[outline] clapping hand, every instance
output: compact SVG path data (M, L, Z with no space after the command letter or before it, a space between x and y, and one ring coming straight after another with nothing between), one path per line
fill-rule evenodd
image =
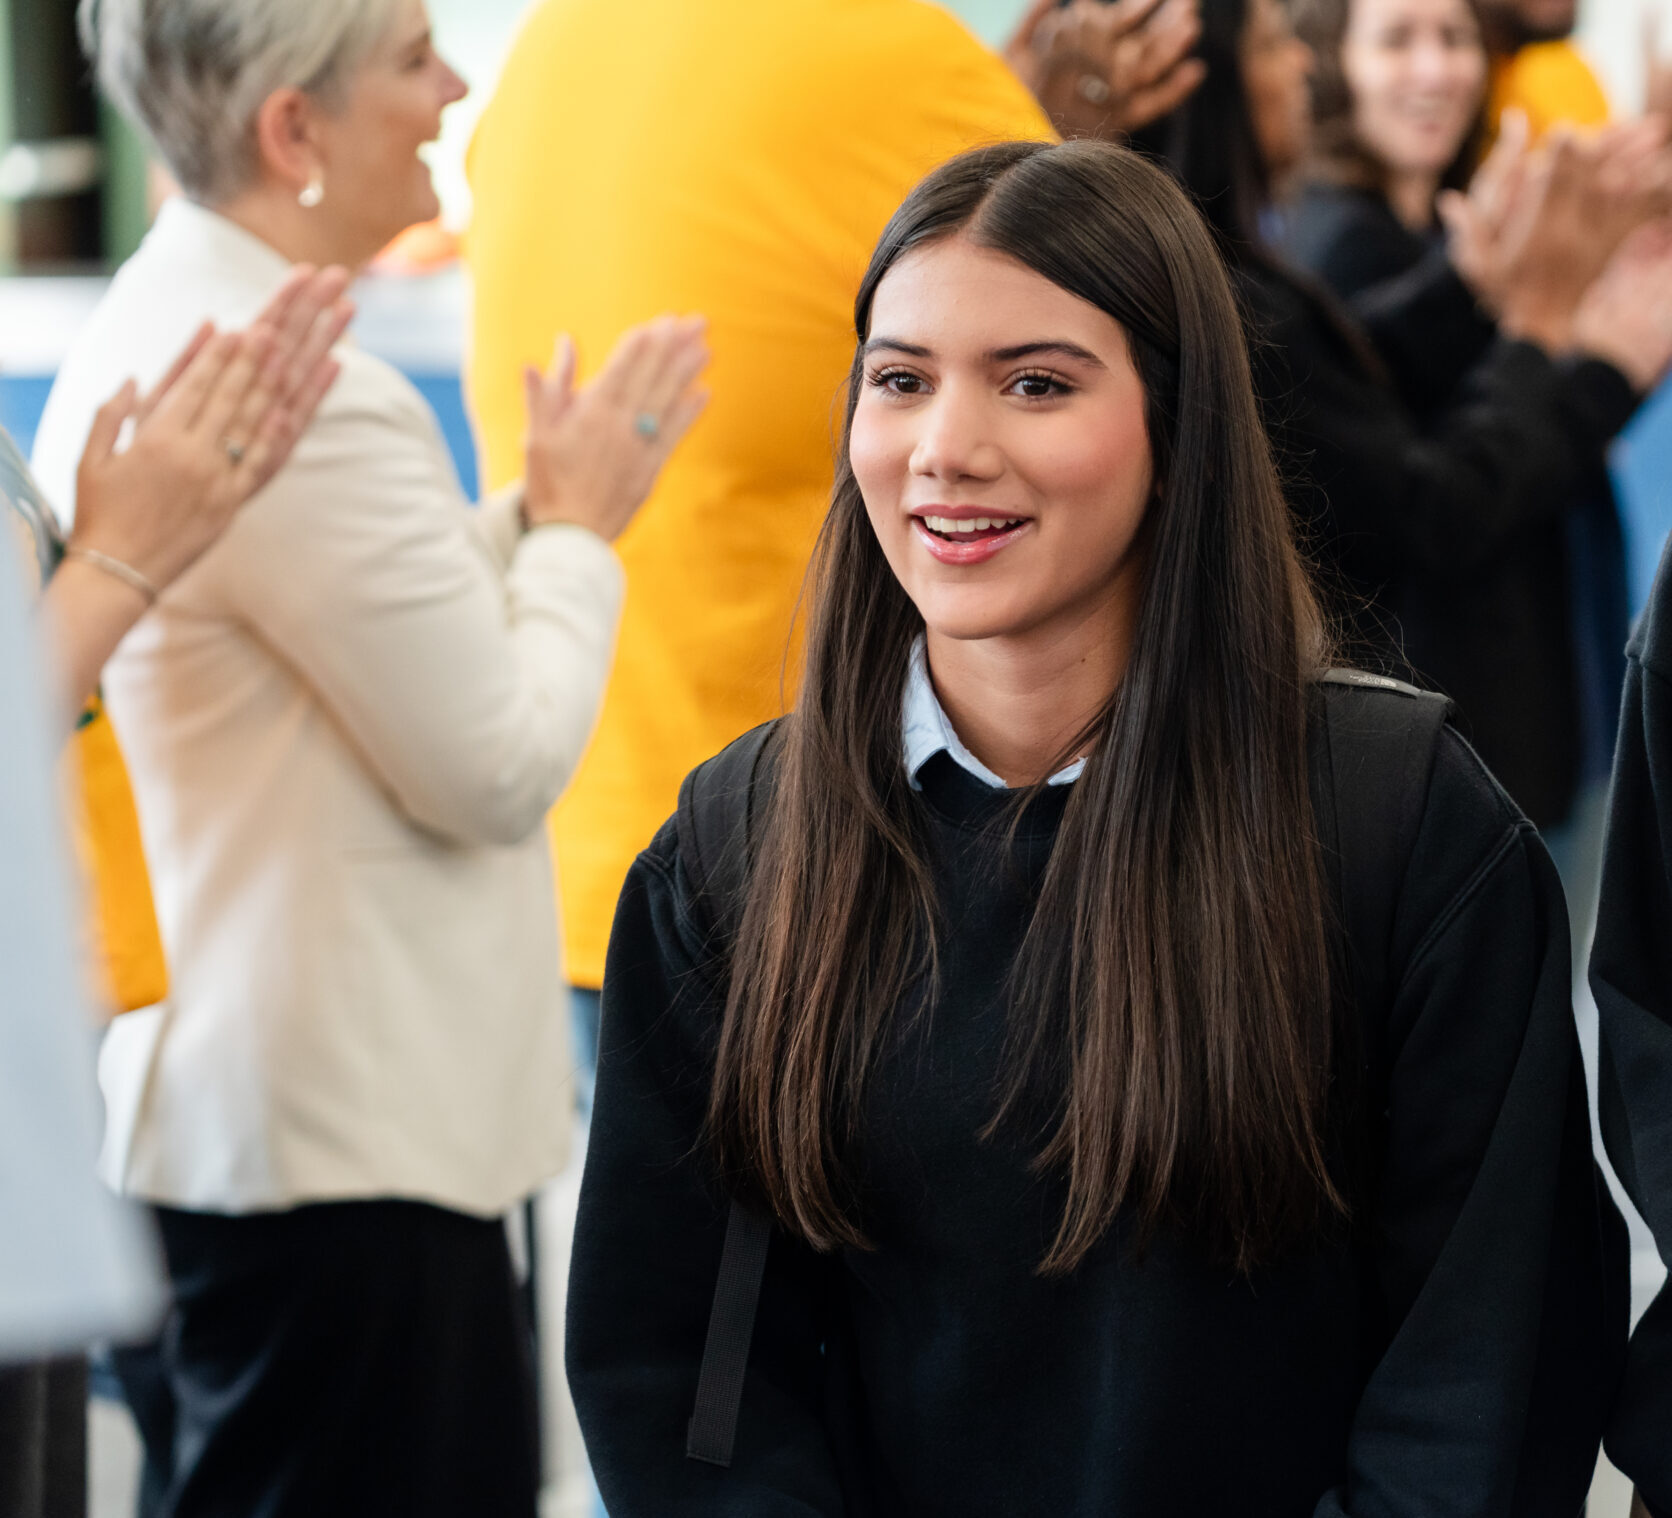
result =
M1653 389L1672 367L1672 220L1664 219L1638 229L1620 248L1604 273L1588 291L1573 318L1573 344L1579 350L1614 364L1641 393Z
M131 380L96 415L79 465L75 524L69 547L125 566L153 593L170 583L215 541L241 505L282 466L339 370L329 352L353 313L343 296L349 277L340 267L319 271L300 265L253 324L242 333L222 333L205 324L157 386L143 399ZM133 430L126 447L120 442L130 422Z
M1508 332L1557 350L1568 345L1573 312L1624 242L1641 226L1672 209L1672 157L1668 156L1666 124L1656 121L1633 122L1586 138L1560 130L1536 147L1531 146L1525 116L1508 112L1499 141L1466 193L1442 195L1438 210L1447 228L1453 265Z
M624 530L649 493L663 465L703 409L708 395L695 384L708 359L703 318L666 316L628 331L596 378L580 389L575 386L577 359L572 340L561 336L551 369L544 375L532 367L524 372L529 421L523 509L529 525L568 523L584 526L611 542Z
M1038 99L1063 137L1119 137L1148 125L1175 110L1206 78L1206 64L1191 55L1201 32L1196 0L1075 0L1063 7L1054 0L1034 0L1005 49L1006 60Z

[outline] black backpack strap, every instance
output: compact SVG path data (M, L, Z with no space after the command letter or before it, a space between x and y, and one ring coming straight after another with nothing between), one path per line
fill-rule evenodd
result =
M749 1353L772 1232L770 1217L734 1201L731 1205L692 1414L688 1422L686 1457L725 1468L731 1463Z
M693 894L693 909L712 952L723 956L738 931L749 867L751 828L764 796L762 767L777 726L768 723L744 735L715 758L691 773L682 784L675 824L682 863ZM686 1454L689 1458L726 1468L731 1463L750 1349L772 1233L771 1218L735 1200L731 1203L692 1414L688 1424Z
M743 735L712 759L691 772L682 782L675 822L681 861L692 890L693 911L711 946L724 947L734 938L741 915L749 865L751 831L762 800L762 768L779 725L768 722Z
M1332 860L1355 976L1365 988L1386 987L1390 931L1396 899L1420 824L1439 736L1452 710L1449 700L1396 680L1352 670L1331 670L1324 675L1324 735L1328 756L1328 796L1321 810L1326 829L1333 827Z
M1385 677L1335 669L1320 679L1322 716L1314 731L1314 797L1326 862L1340 916L1338 940L1344 1068L1359 1072L1339 1090L1353 1189L1367 1193L1380 1167L1387 1070L1384 1039L1373 1030L1386 1027L1397 988L1392 983L1393 930L1400 894L1421 823L1440 735L1452 710L1447 699Z

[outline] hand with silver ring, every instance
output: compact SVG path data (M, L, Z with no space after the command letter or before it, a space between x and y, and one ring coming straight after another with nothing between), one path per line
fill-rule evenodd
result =
M667 316L631 330L623 337L597 377L584 386L575 386L576 354L571 340L560 337L551 370L544 376L532 368L524 373L529 419L523 513L529 526L566 523L585 526L611 542L623 531L647 496L669 455L706 405L706 393L697 387L698 377L708 360L705 320Z
M42 605L60 655L62 711L72 712L96 682L105 658L149 603L211 545L243 505L282 465L338 371L330 351L350 317L346 271L299 266L245 333L219 333L205 324L150 393L142 397L131 380L95 414L75 482L78 512L68 548L75 554L48 586Z

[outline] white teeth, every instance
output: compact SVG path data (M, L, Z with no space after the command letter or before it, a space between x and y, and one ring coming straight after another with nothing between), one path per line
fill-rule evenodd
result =
M1016 518L998 518L980 517L972 519L958 519L936 516L926 516L921 519L928 530L945 535L967 534L995 529L1007 529L1017 525L1024 519Z

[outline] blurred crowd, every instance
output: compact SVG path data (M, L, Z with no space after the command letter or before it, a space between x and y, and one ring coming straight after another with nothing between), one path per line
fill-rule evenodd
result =
M144 1440L144 1518L534 1514L543 1477L530 1309L503 1221L562 1168L599 1091L569 1315L571 1383L609 1513L1192 1512L1224 1480L1257 1512L1578 1514L1602 1438L1650 1511L1672 1514L1672 1318L1661 1300L1625 1344L1622 1226L1592 1167L1572 1015L1596 935L1606 1151L1666 1256L1672 1253L1672 967L1665 963L1654 620L1633 634L1609 449L1672 368L1672 69L1647 45L1644 114L1618 117L1571 39L1577 0L1035 0L1001 53L923 0L535 1L472 141L468 393L488 493L467 502L429 409L402 376L346 339L355 274L438 207L421 151L466 87L438 50L421 0L81 0L82 35L103 92L143 132L180 187L69 348L27 464L0 434L0 701L0 1048L0 1518L83 1515L88 1345L104 1340ZM883 443L861 430L872 385L925 409L953 379L865 368L879 344L921 368L942 358L911 320L1015 322L999 275L947 264L903 305L913 248L973 226L1037 284L1113 315L1145 387L1153 519L1181 492L1256 502L1272 468L1326 666L1449 697L1445 720L1491 774L1439 821L1440 779L1369 839L1446 874L1422 848L1502 803L1530 873L1470 928L1480 981L1436 949L1462 909L1381 950L1383 982L1464 1016L1499 995L1564 1011L1524 1114L1465 1029L1455 1070L1426 1074L1406 1157L1452 1126L1457 1146L1383 1180L1404 1210L1368 1227L1354 1316L1293 1319L1354 1344L1340 1399L1302 1419L1320 1451L1290 1460L1280 1418L1233 1451L1219 1430L1213 1352L1181 1366L1205 1423L1149 1471L1137 1453L1089 1485L1017 1487L1014 1460L924 1497L938 1465L980 1464L938 1428L888 1444L893 1395L943 1401L957 1354L858 1326L842 1344L789 1299L835 1255L893 1328L952 1308L912 1292L991 1240L982 1187L945 1236L877 1249L768 1153L845 1111L842 1059L888 1063L830 1036L829 1108L792 1104L798 1044L753 1111L741 1063L732 1140L723 1080L751 1004L837 997L841 960L797 980L777 934L832 932L806 858L768 849L780 898L710 922L688 832L662 898L643 872L697 765L846 676L885 702L978 780L1034 794L1136 798L1094 767L1142 698L1101 695L1033 761L1005 764L1007 720L955 697L954 644L977 641L894 556L844 582L842 490L878 517ZM871 795L863 728L806 719L785 751L782 816L889 842L839 896L897 902L929 844L888 820L939 785L934 763ZM1187 544L1145 524L1144 595L1225 597L1190 614L1244 627L1232 571L1271 524L1238 506ZM998 1374L979 1392L1051 1462L1076 1380L1056 1327L1025 1391ZM692 1045L658 1043L698 974L668 944L751 948ZM759 1317L765 1369L727 1363L708 1316L717 1270ZM985 480L984 434L914 433L910 475ZM918 513L958 565L1029 516ZM1234 711L1277 647L1247 644L1183 704ZM685 1421L728 1373L739 1442L686 1459ZM1067 141L1001 228L984 197L1036 162L957 155ZM1045 1305L970 1274L987 1317L1084 1311L1071 1280ZM889 612L864 583L905 588L914 642L870 663ZM1260 439L1192 457L1250 388ZM713 1139L707 1212L661 1177ZM914 985L874 935L855 942L902 1006ZM1227 744L1213 772L1258 772L1289 751ZM1198 1277L1161 1247L1139 1267L1188 1297ZM834 1430L807 1460L793 1416L807 1397ZM1132 316L1164 284L1175 336L1150 337ZM1334 1301L1335 1284L1276 1275L1271 1299ZM996 960L954 995L971 1007L1011 973ZM1167 646L1194 672L1211 635L1195 624ZM696 1283L677 1320L656 1283L661 1268ZM1277 1246L1276 1204L1237 1238ZM84 1006L100 1008L95 1107ZM1107 299L1077 283L1079 261L1106 266ZM1182 882L1201 861L1156 847ZM779 1273L737 1277L750 1248Z

